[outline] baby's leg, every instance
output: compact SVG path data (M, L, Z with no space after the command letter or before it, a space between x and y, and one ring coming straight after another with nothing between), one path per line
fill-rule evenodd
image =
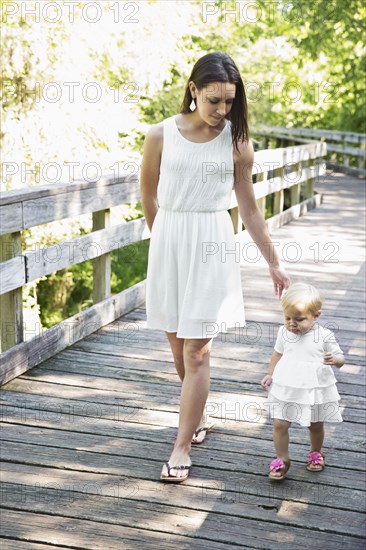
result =
M311 452L317 451L315 452L321 453L324 439L324 422L316 422L310 424L309 429L311 448ZM317 464L311 462L311 455L310 453L307 469L311 471L322 471L325 465L324 454L322 454L322 458L319 457L320 462Z
M310 424L309 428L311 447L311 451L316 451L320 452L321 451L324 439L324 423L322 422L316 422Z
M276 452L278 458L280 458L284 461L288 461L289 457L289 435L288 431L291 423L285 420L275 419L273 421L273 434L274 444Z

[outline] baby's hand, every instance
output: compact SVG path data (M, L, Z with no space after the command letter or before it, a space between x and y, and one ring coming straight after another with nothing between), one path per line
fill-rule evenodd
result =
M329 352L325 353L324 354L324 364L334 365L335 366L339 368L340 368L344 365L345 361L344 355L340 353L335 355L333 355Z
M324 353L324 364L330 364L328 365L334 364L334 358L332 354L333 353L328 352L326 353Z
M270 384L271 386L272 381L272 377L271 375L267 375L262 379L261 383L261 387L264 389L268 391Z

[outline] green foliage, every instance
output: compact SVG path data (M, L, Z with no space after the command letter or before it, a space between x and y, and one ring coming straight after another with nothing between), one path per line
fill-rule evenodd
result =
M161 90L150 96L141 95L138 107L139 107L141 121L150 125L156 124L160 122L164 119L178 112L179 112L183 97L182 92L185 88L187 75L182 74L174 66L169 68L169 74L162 84ZM133 146L136 151L141 151L142 149L145 133L141 131L136 131Z
M36 284L38 299L37 306L39 317L43 327L48 328L77 313L92 305L93 273L92 261L86 261L43 278ZM124 290L146 278L147 270L147 261L149 245L149 240L145 240L111 252L111 293L115 294ZM31 291L27 306L34 304L31 299L35 295Z
M364 91L366 68L366 59L363 45L362 32L365 26L366 10L366 5L358 0L321 0L317 2L301 0L298 4L298 8L295 28L288 23L283 31L290 41L298 48L299 54L298 61L299 67L309 59L320 64L323 57L326 67L324 83L333 84L327 88L331 94L325 107L321 109L316 121L318 127L359 132L366 132L366 125Z
M124 290L146 278L147 272L147 260L150 240L145 240L140 242L132 244L112 253L112 268L111 289L113 294Z
M48 328L77 313L92 305L93 273L93 261L86 261L42 278L27 287L25 306L34 310L32 320L38 316L43 327ZM112 294L120 292L146 278L149 240L144 240L111 252L111 290ZM44 228L44 241L36 243L29 230L24 233L23 248L34 248L37 243L39 248L47 243L52 236L50 228ZM143 215L141 201L127 206L122 217L126 222L139 218ZM75 236L76 231L81 235L89 233L83 226L78 232L78 227L74 226L69 238ZM63 240L67 240L65 235Z

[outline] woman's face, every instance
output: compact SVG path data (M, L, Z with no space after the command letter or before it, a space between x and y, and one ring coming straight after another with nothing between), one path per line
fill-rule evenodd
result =
M214 82L199 90L196 87L192 81L190 84L191 94L196 98L197 111L201 118L208 124L212 126L216 126L227 116L231 109L235 97L236 89L236 85L228 82Z

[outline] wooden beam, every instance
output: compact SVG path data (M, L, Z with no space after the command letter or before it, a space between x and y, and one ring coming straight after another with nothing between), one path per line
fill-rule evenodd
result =
M340 141L350 143L355 143L359 144L366 143L366 134L350 132L339 131L319 129L297 128L290 128L275 126L270 126L260 125L252 132L255 134L266 134L275 136L277 134L282 134L288 136L301 136L320 139L323 138L332 141Z
M0 385L4 384L35 366L55 355L60 351L85 338L99 329L143 304L145 300L145 280L85 310L41 333L30 340L14 346L0 355Z
M242 229L242 221L239 214L239 210L237 206L235 207L230 209L229 212L233 225L234 232L235 234L241 231Z
M284 199L284 192L282 188L281 190L274 193L273 213L273 215L277 215L283 211Z
M19 230L67 218L75 217L85 213L98 211L125 203L136 201L140 199L139 181L136 174L133 178L122 178L118 180L111 178L103 178L95 182L79 182L71 184L66 184L51 186L3 193L0 203L0 214L2 221L0 229L0 234L6 234L15 230ZM17 213L16 218L11 217L11 208Z
M15 203L7 204L0 206L0 217L1 221L0 226L0 234L10 234L19 230L23 229L22 204L20 201L19 203ZM6 193L2 193L3 196Z
M362 157L360 154L358 161L358 169L361 171L363 171L365 166L365 158L366 154L362 154ZM365 153L366 153L366 143L362 143L360 146L360 149Z
M305 160L316 159L327 156L327 144L320 142L315 142L302 145L277 149L259 150L255 154L253 169L253 174L258 174L267 171L291 165Z
M281 189L277 191L274 193L273 210L273 215L277 215L283 211L284 201L284 193L283 189L284 179L284 169L285 168L281 167L274 171L274 175L275 177L280 179L281 183Z
M347 167L343 165L337 164L336 161L334 162L327 161L326 164L327 168L333 170L334 172L338 172L348 174L355 177L361 178L365 178L366 176L366 170L354 167Z
M123 203L136 201L140 199L140 193L138 175L135 173L121 178L105 177L93 182L76 182L69 184L59 184L51 186L5 192L0 199L0 215L2 219L0 234L6 234L16 231L59 220L78 216L82 214L104 210ZM305 159L317 158L326 154L326 144L318 142L285 148L256 151L253 169L253 174L257 174ZM11 212L15 212L14 217Z
M365 158L365 151L361 148L351 147L345 144L339 145L330 142L326 142L327 147L328 151L348 154L352 156L360 157ZM290 144L296 142L298 143L309 144L313 144L319 143L319 141L303 138L295 137L291 140L289 135L285 134L279 134L275 136L279 140L286 141L286 148L293 145Z
M90 233L56 245L51 245L25 253L27 268L27 282L33 281L41 277L76 264L99 257L116 249L121 248L129 244L149 238L150 234L148 230L145 218L139 218L129 222Z
M257 205L263 216L265 219L266 209L266 195L261 196L256 194L256 191L261 183L265 185L268 180L268 173L267 171L257 172L256 182L254 185L255 196L257 200ZM233 199L236 201L236 198Z
M258 200L283 189L291 188L307 181L311 178L324 174L326 171L324 164L321 164L316 166L308 166L301 168L301 172L297 171L288 172L284 177L277 177L264 181L258 181L254 185L255 198ZM232 208L237 205L235 193L233 191L232 193L230 208Z
M268 219L266 222L270 233L276 229L286 224L287 224L303 215L307 212L315 208L320 205L323 200L323 195L317 194L309 199L305 200L300 203L293 206L283 212Z
M300 190L301 186L300 183L296 183L298 184L293 185L290 190L290 198L291 206L293 206L299 203L300 199Z
M108 252L99 256L93 260L93 303L95 304L109 297L111 293L111 255L109 251ZM93 232L102 229L109 228L110 224L110 209L105 210L93 213Z
M258 207L261 212L263 215L263 217L265 217L266 211L266 197L261 197L257 199L257 201Z
M49 198L71 193L81 193L84 191L93 190L95 195L102 195L106 188L117 185L125 187L131 184L138 182L138 169L137 164L135 170L129 172L116 177L115 176L107 175L97 180L90 181L86 180L80 180L67 183L59 183L51 185L46 185L29 188L16 189L2 193L0 200L0 206L44 198Z
M26 283L25 262L24 256L18 256L11 259L0 263L0 294L4 294L21 287ZM0 243L2 238L0 237Z
M0 328L1 336L0 340L1 346L1 352L5 351L23 341L23 326L22 285L20 287L5 293L0 296ZM24 258L17 258L21 250L21 232L16 232L0 237L0 260L3 261L11 260L7 265L5 280L1 280L5 289L11 287L11 282L8 278L14 268L18 266L20 270L19 276L15 275L17 282L23 284L25 276L24 262Z

